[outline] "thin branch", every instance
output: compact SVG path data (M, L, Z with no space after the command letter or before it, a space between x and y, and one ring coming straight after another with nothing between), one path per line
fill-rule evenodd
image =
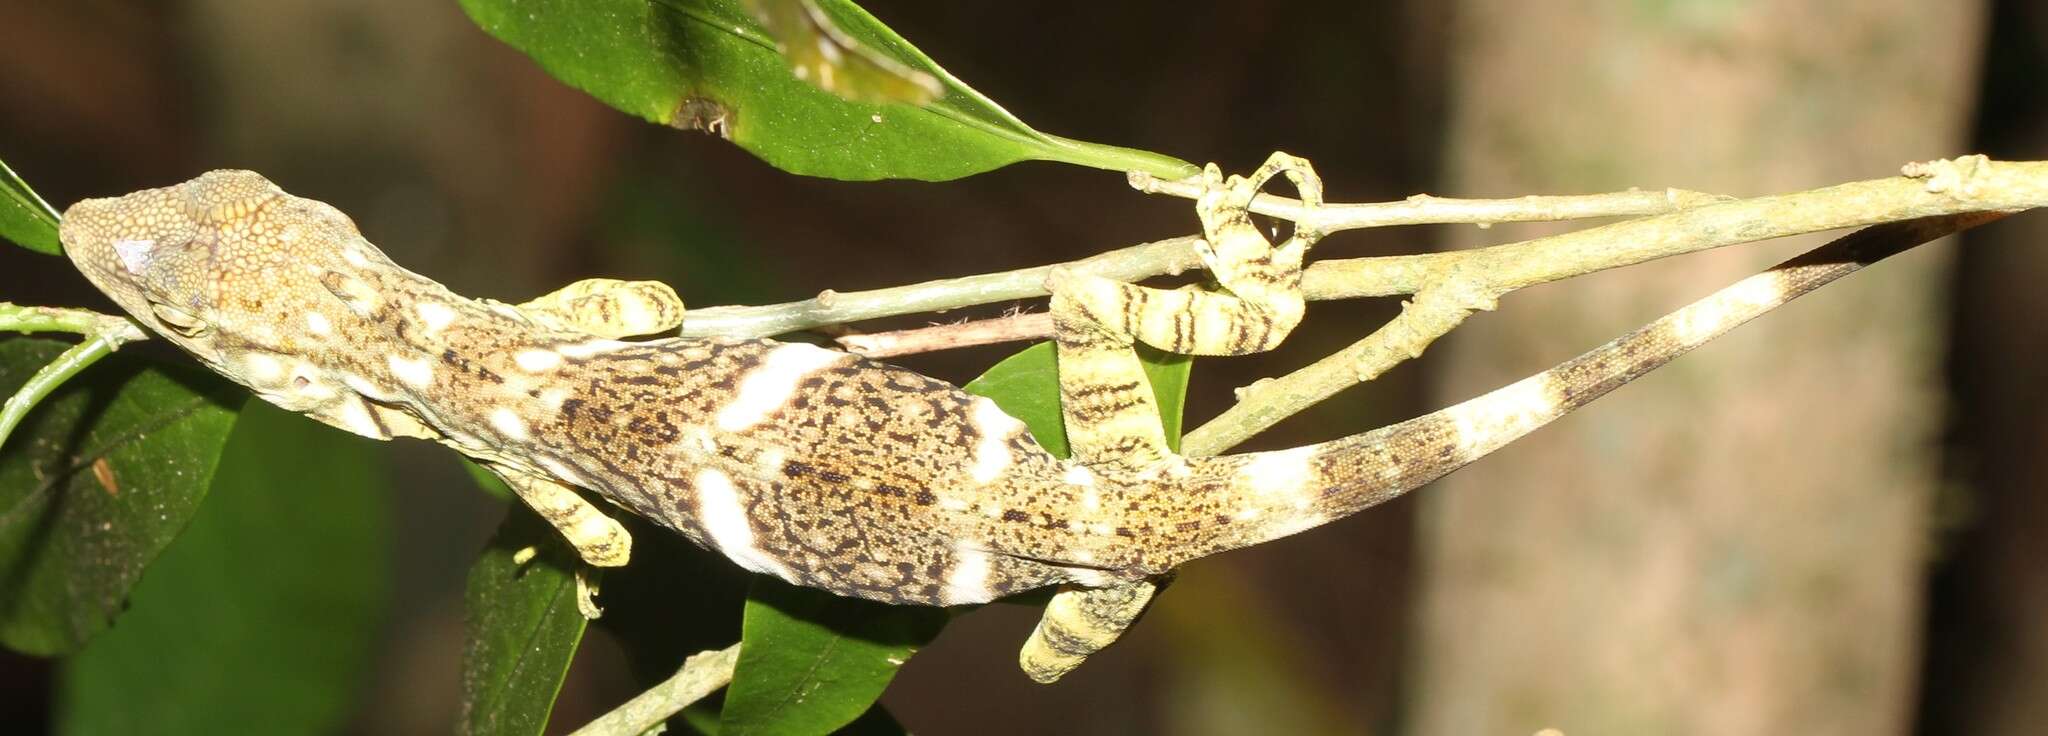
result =
M1449 278L1481 278L1498 292L1661 258L1747 242L1882 222L1972 211L2025 209L2048 204L2048 162L1992 162L1976 156L1931 163L1913 176L1890 177L1789 194L1723 202L1537 239L1466 251L1327 261L1310 266L1304 276L1304 293L1312 300L1412 294ZM719 307L690 312L684 334L762 336L846 322L1044 296L1046 276L1056 265L851 293L827 292L812 300L757 307ZM1183 237L1121 249L1070 264L1080 271L1132 282L1201 267L1192 246L1199 238ZM1964 183L1946 185L1943 177Z
M111 353L124 343L148 338L146 333L130 319L82 310L23 306L0 302L0 330L28 333L58 331L84 334L87 340L68 349L51 362L41 368L0 405L0 446L4 446L11 433L35 406L63 383L93 363Z
M724 649L701 652L688 658L676 674L574 732L572 736L637 736L660 724L690 705L723 687L731 681L741 645L736 643Z
M1306 367L1279 378L1263 380L1239 391L1236 404L1182 438L1182 453L1191 456L1216 455L1345 388L1374 379L1401 362L1419 357L1427 346L1462 323L1474 311L1492 308L1491 301L1468 287L1427 288L1403 305L1401 313L1361 340Z
M1327 233L1343 230L1401 225L1465 223L1487 224L1523 221L1558 221L1604 217L1653 215L1735 199L1727 196L1676 189L1651 191L1633 190L1589 195L1529 196L1505 199L1457 199L1418 194L1398 202L1368 203L1328 203L1316 208L1305 207L1300 200L1261 193L1250 203L1250 211L1309 225ZM1199 178L1164 180L1142 172L1132 172L1128 177L1130 185L1141 192L1195 199L1205 191Z
M1604 267L1648 254L1686 252L1714 242L1723 244L1841 227L1981 212L2007 212L2048 205L2048 163L1997 164L1978 156L1906 166L1909 179L1862 182L1796 194L1747 200L1530 241L1468 252L1470 262L1446 271L1444 280L1424 288L1399 316L1357 343L1284 377L1262 381L1240 391L1239 403L1183 438L1183 450L1192 455L1219 453L1347 387L1374 378L1402 360L1419 356L1425 348L1477 310L1491 309L1497 297L1519 287L1543 282L1557 271L1546 258L1562 262L1562 268ZM1689 241L1643 223L1674 220L1695 236ZM1957 218L1955 229L1974 225L1986 218ZM1911 182L1914 191L1902 192L1894 182Z
M27 306L0 301L0 330L26 333L49 332L68 332L78 334L110 334L123 332L124 325L140 337L146 337L130 319L124 316L110 315L79 309Z
M769 306L726 306L689 311L683 330L684 335L764 336L897 315L930 312L1046 295L1045 279L1059 264L965 277L930 281L898 287L842 293L829 290L812 299ZM1138 245L1063 264L1082 272L1132 282L1201 267L1193 248L1198 237L1187 236Z
M895 331L846 335L834 338L843 350L874 358L936 351L1007 342L1043 339L1051 336L1053 327L1050 314L1041 312L1020 314Z

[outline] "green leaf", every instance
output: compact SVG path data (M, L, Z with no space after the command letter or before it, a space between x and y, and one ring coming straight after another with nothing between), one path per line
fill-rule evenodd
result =
M210 491L192 521L133 588L130 608L63 668L58 694L58 721L64 734L217 734L256 731L278 734L319 734L340 731L356 707L388 601L388 515L377 446L260 402L251 402L236 422Z
M59 213L30 188L4 161L0 161L0 238L5 238L31 250L53 255L61 255L62 249L58 234Z
M1191 164L1158 154L1072 140L1038 132L950 74L860 8L844 0L821 0L815 5L852 41L905 67L933 75L945 89L937 99L923 106L850 102L796 78L772 41L742 7L742 0L460 0L468 15L485 31L535 59L548 73L620 110L662 125L717 132L776 167L795 173L852 180L895 178L945 180L986 171L1022 160L1049 160L1120 171L1139 170L1175 180L1198 172Z
M991 398L1009 415L1024 422L1040 445L1057 456L1064 457L1070 454L1060 410L1056 352L1051 342L1034 345L1008 357L962 388L966 391ZM1166 353L1141 346L1138 351L1156 400L1169 446L1177 450L1180 442L1185 395L1192 364L1190 357Z
M867 712L905 661L944 626L946 614L942 608L901 607L837 596L818 590L795 587L764 576L756 576L746 607L742 649L721 715L720 736L759 734L812 734L833 732Z
M465 471L484 493L502 501L512 501L516 496L503 479L482 466L466 457L457 455Z
M745 7L777 45L796 77L850 101L872 103L897 102L917 106L926 105L944 91L937 78L867 49L834 25L814 0L744 0Z
M213 375L176 366L160 366L118 353L62 386L29 415L0 452L0 644L29 654L52 655L74 651L109 624L144 570L188 523L210 484L244 392ZM34 372L66 348L61 342L21 338L0 342L0 395L10 394Z
M482 558L471 568L465 593L467 617L461 728L467 734L541 735L562 683L588 623L579 611L573 569L579 563L554 529L522 505L515 503ZM540 556L520 564L514 555L529 547L539 550Z

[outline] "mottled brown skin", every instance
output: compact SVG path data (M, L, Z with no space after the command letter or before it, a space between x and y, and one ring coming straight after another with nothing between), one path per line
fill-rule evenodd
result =
M806 377L788 402L744 432L722 432L705 421L733 399L738 383L775 341L671 338L624 344L583 357L565 357L558 368L537 377L513 364L517 351L591 343L590 335L549 329L506 307L469 300L391 263L329 205L283 194L247 172L217 172L184 185L80 203L65 215L64 241L83 272L150 327L276 404L370 436L420 436L444 442L473 457L546 476L548 460L572 470L593 492L704 543L695 515L693 476L704 467L724 469L738 486L760 547L772 551L798 582L848 595L899 603L956 604L940 591L960 540L981 540L990 554L992 596L1065 582L1134 579L1162 572L1217 543L1159 548L1160 540L1189 540L1229 527L1198 503L1170 503L1164 485L1214 500L1227 485L1206 462L1190 475L1165 482L1098 476L1101 513L1081 513L1078 489L1062 479L1069 469L1019 430L1005 442L1014 459L994 482L979 485L966 478L980 434L968 416L977 398L928 377L852 356ZM154 242L144 274L131 273L112 247L115 241ZM391 357L434 365L431 384L409 387L389 367ZM486 418L500 406L513 408L531 429L526 437L507 436ZM445 305L457 315L438 331L424 329L416 307L423 302ZM251 356L270 356L290 369L266 380L247 366ZM377 424L368 432L342 418L358 403ZM333 328L325 337L302 328L305 314L322 314ZM549 387L569 392L551 411L539 397ZM202 322L211 328L189 335L165 322ZM942 507L941 495L968 502L963 510ZM771 467L760 461L772 449L785 456Z
M1274 249L1259 236L1237 202L1207 196L1201 206L1213 265L1235 295L1178 296L1085 277L1056 278L1055 319L1061 324L1062 383L1076 459L1054 459L988 401L918 374L844 354L764 340L669 338L626 343L600 337L647 333L667 314L611 330L616 317L681 308L680 302L635 308L616 281L516 305L464 298L391 262L331 206L286 194L253 172L217 171L180 185L78 203L64 215L62 239L79 270L139 321L272 403L362 435L431 438L532 485L581 487L757 570L841 594L896 603L957 606L1051 585L1066 585L1024 658L1034 677L1049 681L1116 637L1152 596L1149 581L1190 559L1291 534L1361 510L1449 472L1698 343L1667 328L1627 337L1564 366L1455 407L1365 434L1292 450L1189 460L1165 450L1148 392L1134 389L1132 338L1197 353L1250 352L1276 343L1299 316L1298 266L1312 234ZM623 564L623 547L602 562L568 517L538 505L595 564ZM1283 161L1254 182L1230 181L1242 201L1273 173L1297 174Z

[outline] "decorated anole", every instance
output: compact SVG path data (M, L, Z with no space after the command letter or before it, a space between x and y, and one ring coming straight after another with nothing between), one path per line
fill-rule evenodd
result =
M1308 207L1320 203L1320 183L1305 162L1279 153L1250 177L1222 177L1211 165L1196 207L1205 234L1200 254L1222 290L1159 290L1061 271L1050 280L1063 409L1073 456L1054 458L993 402L915 373L813 345L757 339L671 338L621 340L675 329L684 311L672 290L655 282L583 281L522 305L468 298L393 263L332 206L289 195L252 171L216 171L179 185L77 203L64 215L61 239L81 272L140 322L272 403L365 437L418 437L445 444L496 472L594 567L626 565L632 542L623 528L577 489L665 526L755 572L849 596L902 604L970 605L1037 588L1059 587L1021 657L1028 675L1049 683L1110 642L1145 608L1160 577L1195 558L1284 537L1361 511L1456 469L1801 291L1775 282L1655 324L1546 372L1458 405L1371 432L1287 450L1188 459L1169 450L1133 342L1196 355L1248 354L1274 347L1302 316L1302 258L1320 234L1302 229L1275 247L1247 218L1249 200L1274 175L1290 176Z

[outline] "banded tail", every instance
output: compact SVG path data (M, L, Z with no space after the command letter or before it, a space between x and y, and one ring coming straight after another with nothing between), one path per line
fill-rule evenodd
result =
M1356 513L1433 481L1529 433L1754 318L1834 280L1914 246L2001 217L2001 213L1976 213L1888 223L1862 229L1731 285L1621 337L1542 372L1454 406L1368 432L1299 448L1195 460L1193 485L1226 490L1237 497L1200 505L1208 518L1187 518L1151 563L1171 567L1199 557L1283 537Z

